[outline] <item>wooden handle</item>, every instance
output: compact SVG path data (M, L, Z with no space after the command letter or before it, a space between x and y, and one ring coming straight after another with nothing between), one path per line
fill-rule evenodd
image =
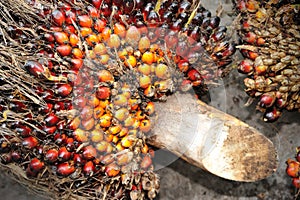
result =
M273 143L267 138L256 130L245 123L232 116L222 112L198 100L190 94L183 94L177 93L169 97L166 103L157 102L156 107L157 115L151 119L154 124L153 132L148 136L148 143L159 148L164 148L172 152L192 164L208 171L220 177L236 181L252 182L268 177L276 170L277 164L277 154Z

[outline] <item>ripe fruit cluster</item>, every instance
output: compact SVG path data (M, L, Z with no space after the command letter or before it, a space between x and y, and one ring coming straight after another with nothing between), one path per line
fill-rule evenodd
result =
M206 82L210 82L220 77L227 64L231 62L231 56L235 51L235 46L226 39L226 27L219 26L220 20L218 16L212 17L210 12L199 4L195 5L190 1L145 1L92 0L88 1L55 1L45 5L35 1L27 1L39 17L50 20L43 24L30 24L21 28L11 28L15 31L8 32L10 39L25 48L29 48L28 52L35 55L23 63L22 72L27 79L25 86L30 93L15 92L0 93L3 97L0 101L0 112L3 116L2 121L7 132L0 137L0 150L2 164L15 163L26 171L27 177L37 180L50 180L56 188L60 184L58 196L68 195L69 190L77 191L76 195L87 198L106 197L141 199L154 199L159 187L159 178L153 171L152 159L155 153L146 143L146 136L151 130L151 117L155 114L154 101L165 101L167 96L178 90L185 92L193 87L202 91ZM2 43L12 47L16 44L0 40ZM29 29L33 28L37 34L31 35ZM1 85L8 83L3 79Z
M296 158L295 160L291 159L288 159L286 162L287 166L286 171L287 175L293 179L292 182L293 186L298 189L300 188L300 147L297 148Z
M238 72L249 75L244 80L247 94L254 98L259 98L258 109L264 112L264 121L269 122L275 121L280 117L282 110L296 110L300 111L300 73L299 69L300 59L300 40L299 5L292 3L295 1L271 1L239 0L235 1L237 10L241 15L240 25L238 28L238 33L241 39L241 45L239 47L245 59L240 62L238 68Z

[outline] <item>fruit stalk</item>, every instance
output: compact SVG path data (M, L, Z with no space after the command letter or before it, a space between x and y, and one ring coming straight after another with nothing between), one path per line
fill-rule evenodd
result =
M164 103L156 104L157 112L159 116L159 121L154 117L152 118L154 126L152 135L148 137L147 142L159 148L166 149L172 152L192 164L208 171L220 177L236 181L252 182L268 177L276 170L277 164L277 157L275 148L272 142L262 134L252 127L234 117L216 109L208 105L201 101L195 99L192 95L176 93L172 96Z

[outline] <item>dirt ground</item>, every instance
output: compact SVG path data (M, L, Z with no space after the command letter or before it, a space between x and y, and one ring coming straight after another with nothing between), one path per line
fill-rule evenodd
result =
M263 122L261 113L255 110L255 105L245 107L244 105L247 101L248 97L243 91L243 76L234 71L230 75L223 80L224 82L226 98L221 97L213 100L220 103L226 101L225 111L230 114L246 122L260 131L273 141L277 149L279 158L279 164L277 172L267 179L252 183L245 183L229 181L215 176L191 165L180 159L173 162L168 166L157 171L160 175L161 179L161 186L160 193L157 200L171 200L175 199L190 200L208 199L231 200L246 200L263 199L267 200L286 199L293 199L296 192L291 185L291 180L285 173L286 166L285 161L289 158L294 157L295 149L300 143L300 137L297 137L300 131L300 113L284 112L283 116L275 123L269 124ZM26 188L20 185L3 174L0 174L0 199L7 200L12 200L16 199L21 200L29 199L34 200L41 198L29 193ZM204 6L215 12L219 1L208 1L203 1ZM231 18L224 14L223 19L223 23L230 24ZM217 97L220 89L209 91ZM225 10L230 10L230 4L224 4ZM171 157L173 156L166 152L166 156ZM215 161L218 162L218 157Z

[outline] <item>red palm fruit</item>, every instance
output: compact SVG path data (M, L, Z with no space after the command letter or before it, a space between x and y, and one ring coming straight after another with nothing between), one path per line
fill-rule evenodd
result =
M192 81L202 80L200 79L202 79L201 74L195 69L193 68L189 70L187 76L188 74L188 78Z
M33 131L32 130L30 127L23 125L18 126L15 130L18 134L19 135L23 136L21 137L27 137L31 135L29 134Z
M65 107L64 102L57 102L53 105L55 106L53 107L55 111L58 111L65 110Z
M274 107L269 107L271 108L268 108L264 114L263 119L266 122L274 122L281 116L281 112Z
M48 134L54 134L56 132L57 128L58 127L54 126L49 127L44 125L42 129L44 129L42 130Z
M172 23L170 27L171 30L176 31L180 31L183 26L184 22L182 19L178 19Z
M72 152L74 150L75 146L74 139L70 137L68 138L67 138L65 146L69 152Z
M69 160L71 157L71 152L68 151L66 147L61 147L58 152L58 160L62 162Z
M29 166L31 171L34 172L39 172L43 169L45 165L44 166L44 162L41 161L37 158L33 158L30 162Z
M61 32L62 31L62 27L60 26L51 26L50 29L50 31L55 32Z
M69 39L68 35L64 32L54 32L54 35L53 33L56 42L59 44L67 44L69 43Z
M137 46L139 41L141 37L141 35L139 31L136 26L130 26L127 31L126 34L126 35L125 39L128 44L133 46Z
M115 25L114 23L113 31L114 29L114 34L117 34L119 37L124 38L125 38L126 34L126 30L125 26L120 23L116 23Z
M111 93L111 91L109 87L104 86L101 86L97 89L96 93L96 97L101 100L104 100L109 98Z
M276 98L275 92L270 92L262 94L260 98L259 105L262 107L269 107L273 106L274 102L275 102Z
M96 21L94 23L94 28L97 32L98 30L98 33L101 33L104 29L105 28L107 23L106 22L104 19L96 19Z
M34 136L30 136L25 138L24 138L22 142L22 144L25 148L30 149L32 149L36 147L39 143L37 139L38 138L32 137Z
M248 58L252 59L250 60L254 60L258 57L258 53L256 52L249 51L248 54Z
M26 176L29 177L37 177L37 174L39 173L31 171L30 167L28 166L26 169Z
M83 167L83 173L87 176L92 176L95 171L95 166L93 162L92 161L88 161L88 163L87 161Z
M13 161L19 163L23 161L23 158L20 153L16 151L12 151L10 155L11 155L12 162Z
M297 161L300 162L300 151L299 146L297 149L297 153L295 158L296 158Z
M65 26L63 30L64 30L64 32L68 34L69 37L71 34L75 34L76 32L76 30L74 26L72 25L69 25Z
M83 158L87 160L89 160L93 159L97 156L97 152L95 148L91 145L84 147L82 154Z
M102 13L104 17L109 17L111 15L112 11L111 6L108 4L103 2L101 8L101 13Z
M180 60L177 65L180 71L185 73L186 72L189 70L190 66L187 60Z
M55 40L54 36L52 35L54 34L46 33L44 35L44 39L46 39L49 43L53 43Z
M80 114L80 117L82 120L86 120L92 118L94 111L93 113L93 108L89 106L85 106L82 110Z
M77 96L79 97L75 97L73 100L73 104L75 108L80 109L84 108L84 106L85 106L87 102L85 97L81 96Z
M83 120L81 123L82 127L87 131L91 130L94 126L95 125L95 121L94 118L89 118L91 119Z
M242 60L238 66L238 71L241 73L245 74L252 73L253 71L253 62L251 60L247 59L243 60Z
M70 62L71 62L72 68L74 70L80 70L82 68L83 64L83 59L78 59L72 58Z
M74 21L75 23L76 21L76 13L74 11L70 10L69 10L65 12L65 20L66 24L72 25Z
M79 25L82 27L86 27L91 28L93 26L93 22L92 18L88 15L82 15L77 17L78 19Z
M87 8L86 8L88 12L89 16L93 17L91 18L96 18L96 19L100 17L100 13L98 9L97 9L93 6L89 6L91 5L87 6Z
M170 49L175 49L176 45L178 42L178 37L176 32L175 31L171 31L165 36L164 40L165 39L166 46Z
M299 177L300 163L291 159L288 159L286 162L287 165L286 172L288 175L289 176L294 178Z
M64 144L67 138L68 137L64 134L61 134L59 133L54 135L54 139L55 143L57 143L59 145L63 144L63 142Z
M97 98L95 94L92 94L92 95L88 97L88 99L87 104L93 108L95 108L100 104L100 100Z
M57 167L57 174L63 176L67 176L71 174L75 171L75 167L73 166L74 165L67 162L65 162L60 164Z
M54 149L49 149L45 154L45 160L50 163L53 163L57 161L58 157L58 150Z
M264 65L258 65L260 66L255 66L254 70L255 68L255 74L260 75L260 76L265 74L267 71L267 69L268 67Z
M66 44L61 44L63 45L59 45L56 49L57 52L62 56L68 56L70 55L72 51L72 47L70 45Z
M105 167L105 171L106 175L110 177L114 177L117 176L120 172L120 168L116 163L112 163L110 164Z
M66 97L70 95L73 89L71 85L66 83L67 84L63 84L59 85L56 91L56 93L62 97Z
M248 43L252 44L256 43L256 41L257 37L255 33L251 32L247 32L249 33L246 33L243 39L245 41Z
M73 160L75 165L80 166L82 166L86 161L82 158L81 154L79 154L75 153L73 156Z
M68 129L75 130L78 128L79 128L81 122L80 117L75 117L68 125Z
M50 126L48 127L53 126L54 126L59 122L59 118L54 113L50 113L44 120L46 124L46 126Z
M96 9L99 9L103 1L104 0L91 0L91 2Z
M80 109L84 108L84 106L85 106L87 102L85 97L81 96L77 96L79 97L75 97L73 100L73 103L74 107Z
M152 28L153 27L157 27L159 23L160 20L158 14L153 10L151 10L148 15L147 18L147 20L148 24L147 22L148 27Z
M146 169L150 167L152 164L152 160L150 156L151 155L145 155L140 164L140 166L142 169Z
M30 74L36 77L39 77L44 74L45 71L43 66L38 62L34 61L30 61L26 62L26 64L24 65L25 69L27 69Z
M52 15L52 19L55 25L57 25L61 27L65 22L65 14L64 12L57 9L53 11L52 10L51 17Z
M299 188L300 188L300 179L298 176L297 178L293 178L292 183L294 186L294 187Z

